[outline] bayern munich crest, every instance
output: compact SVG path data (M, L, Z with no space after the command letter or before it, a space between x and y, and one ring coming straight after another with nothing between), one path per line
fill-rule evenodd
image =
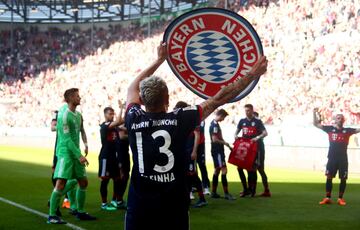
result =
M204 8L191 11L180 16L173 21L167 28L164 34L164 40L168 46L168 63L174 73L183 84L197 95L205 99L213 96L223 87L246 75L262 54L263 56L263 51L260 39L256 32L249 22L241 16L231 11L218 8ZM254 80L249 86L236 97L233 101L238 101L250 93L259 80Z

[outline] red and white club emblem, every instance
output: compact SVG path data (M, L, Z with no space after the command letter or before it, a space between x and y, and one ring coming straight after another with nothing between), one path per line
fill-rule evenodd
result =
M168 50L169 56L167 60L172 70L185 86L199 96L206 99L213 96L224 86L231 83L237 79L245 76L263 53L261 43L257 34L248 21L239 15L231 11L215 8L202 8L184 14L175 19L167 28L164 35L164 40L168 45ZM249 94L258 82L255 79L247 88L236 97L233 101L239 100Z

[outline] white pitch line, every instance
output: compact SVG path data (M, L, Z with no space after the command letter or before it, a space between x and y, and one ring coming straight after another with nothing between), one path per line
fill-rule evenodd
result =
M6 199L2 197L0 197L0 201L1 201L8 204L24 210L28 212L32 213L45 218L48 218L48 215L44 213L38 211L25 206L12 201ZM64 225L72 229L79 230L85 230L85 229L70 223L68 223Z

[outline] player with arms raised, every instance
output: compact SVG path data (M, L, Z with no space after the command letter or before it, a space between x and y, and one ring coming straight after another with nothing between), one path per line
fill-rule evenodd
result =
M315 108L313 112L313 122L314 126L324 131L328 134L330 144L328 154L328 161L326 167L326 174L327 178L326 183L326 197L319 203L320 205L327 204L331 204L332 180L336 175L338 170L339 172L340 183L339 190L339 195L337 203L343 206L347 204L343 198L346 186L346 182L348 175L348 167L347 148L350 136L360 132L360 129L346 128L342 127L345 121L343 114L337 114L335 117L335 126L326 126L321 124L321 119L318 108Z
M133 165L128 198L128 207L126 215L125 229L129 230L166 229L189 229L189 219L188 215L189 201L189 194L186 181L186 160L185 147L188 136L197 126L217 108L233 99L254 80L266 72L267 60L262 56L245 77L223 88L213 97L196 106L192 106L180 109L167 113L169 102L168 88L164 80L158 77L151 76L167 57L167 45L163 43L158 48L158 57L155 62L143 71L129 86L127 98L127 109L125 117L125 123L128 130L129 141L133 154ZM141 103L145 105L145 111L140 107Z
M101 209L108 211L113 211L117 209L117 205L116 200L119 195L120 181L120 169L119 164L117 158L117 145L119 145L120 140L118 126L124 123L122 116L122 107L120 102L119 105L121 110L114 121L115 112L112 107L106 107L104 110L105 123L104 121L100 126L100 134L102 146L100 151L99 158L99 168L98 175L101 180L100 188L100 192L102 201ZM113 181L113 188L114 194L113 201L110 205L107 201L107 196L108 192L107 187L111 178Z

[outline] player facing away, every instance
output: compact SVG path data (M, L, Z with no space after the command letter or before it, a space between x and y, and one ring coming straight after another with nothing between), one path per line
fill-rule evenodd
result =
M104 115L105 121L100 126L100 131L101 143L102 145L98 159L99 159L99 168L98 175L101 180L100 187L100 192L102 201L101 208L102 210L111 211L117 210L117 203L116 201L119 195L120 181L120 167L119 163L117 159L117 152L120 141L118 126L124 123L122 117L122 105L121 109L115 120L114 119L115 113L114 109L110 107L106 107L104 110ZM114 180L113 181L113 202L109 203L107 201L107 195L108 191L107 189L110 179Z
M65 91L64 97L67 104L60 108L58 115L57 130L57 136L58 134L56 153L58 159L54 174L54 178L57 179L55 187L51 195L50 202L50 208L49 212L48 223L53 224L62 224L66 223L56 215L56 210L59 205L61 197L74 187L77 183L70 183L72 179L76 179L79 185L76 192L76 201L77 205L76 210L76 217L81 220L94 220L95 218L84 211L85 198L88 182L85 169L85 165L89 165L86 157L82 155L79 145L80 140L80 132L82 124L82 117L80 112L76 111L76 107L80 104L79 90L76 88L72 88Z
M202 121L197 129L199 132L200 137L199 138L199 143L197 149L197 159L196 161L199 167L201 174L201 179L204 190L204 194L206 195L210 195L210 189L209 191L210 186L210 182L208 176L208 174L206 166L206 161L205 142L205 132L204 134L205 128L205 121Z
M220 196L217 192L218 181L218 177L221 171L221 178L224 194L224 198L228 200L235 200L232 196L228 191L227 172L227 168L226 164L224 146L227 146L231 150L230 144L226 142L223 138L221 128L219 122L223 121L228 114L224 109L220 109L216 111L214 120L210 123L209 131L211 139L211 152L214 164L214 171L212 183L212 187L211 198L220 198Z
M186 153L188 169L187 170L187 176L188 190L191 195L190 194L190 199L193 199L191 198L192 192L191 192L193 185L196 189L199 197L199 200L192 206L195 208L199 208L207 205L206 199L205 199L201 181L199 177L198 176L196 167L197 151L200 139L200 134L199 127L198 127L192 132L191 132L186 142L186 150L185 148ZM186 102L180 101L175 105L175 106L174 110L188 107L189 106Z
M267 64L266 57L261 57L246 76L223 88L213 97L196 106L192 106L167 113L169 102L169 95L167 86L164 80L156 76L150 77L167 57L167 45L163 42L158 48L158 56L154 63L140 73L129 86L127 97L127 110L125 118L125 122L129 137L129 141L133 156L133 165L128 198L128 207L125 219L125 230L170 229L174 230L183 229L189 229L189 218L188 214L189 202L189 195L186 182L186 164L185 147L188 136L196 127L218 107L230 101L234 98L254 80L266 72ZM145 105L145 110L141 109L140 104Z
M238 134L242 129L242 137L248 139L249 139L253 142L257 142L259 147L259 140L267 136L267 132L261 120L257 119L254 115L253 104L247 104L244 106L246 118L240 119L235 132L235 139L238 138ZM257 169L261 167L261 165L257 165L257 161L261 162L259 148L258 149L256 159L254 163L253 169L248 171L248 186L247 184L245 175L243 169L238 167L238 171L244 191L240 193L240 197L244 197L250 195L254 197L256 193L257 175ZM262 175L264 188L265 192L260 195L266 197L270 197L271 195L270 193L266 175L264 171L260 169L259 172L264 174L265 176Z
M331 204L332 180L336 175L338 170L339 172L340 183L339 190L339 194L337 202L340 205L344 206L346 203L343 197L345 190L346 186L346 182L348 175L348 169L347 148L350 136L360 132L360 129L346 128L342 127L345 121L343 114L337 114L335 117L335 126L326 126L321 124L321 119L318 108L315 108L313 112L313 122L316 127L322 130L328 134L329 141L328 160L326 167L326 196L323 200L319 202L320 205L327 204Z

